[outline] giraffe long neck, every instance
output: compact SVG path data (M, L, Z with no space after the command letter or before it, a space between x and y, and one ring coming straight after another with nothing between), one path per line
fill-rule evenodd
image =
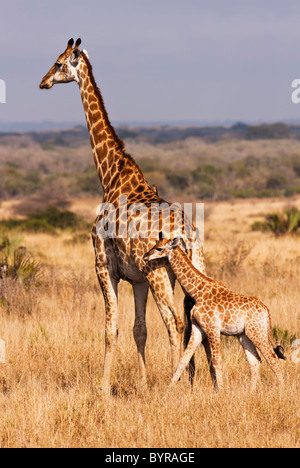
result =
M123 142L119 138L110 122L101 94L97 86L93 75L92 68L86 55L83 52L81 64L79 70L79 84L80 92L85 112L92 147L95 164L97 169L100 181L103 188L104 192L108 191L114 177L116 177L119 171L119 165L122 164L125 155Z
M192 263L187 256L182 250L179 245L170 251L168 258L173 271L179 282L188 294L196 300L198 295L201 291L205 285L209 283L209 279L194 267Z

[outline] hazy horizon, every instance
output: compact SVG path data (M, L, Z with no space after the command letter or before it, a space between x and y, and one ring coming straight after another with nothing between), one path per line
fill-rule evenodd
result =
M254 125L260 125L278 123L283 123L289 125L300 125L300 119L284 119L276 121L237 121L233 120L215 121L121 121L111 122L115 128L129 127L127 128L164 127L162 126L171 127L231 127L237 124ZM18 122L0 123L0 133L10 133L19 132L24 133L29 132L50 131L54 130L61 131L78 127L86 128L85 122L79 122L73 121L67 122L41 121L39 122Z

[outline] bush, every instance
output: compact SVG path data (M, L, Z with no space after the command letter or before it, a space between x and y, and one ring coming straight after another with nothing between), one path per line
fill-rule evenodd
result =
M185 189L189 186L189 182L188 177L189 176L185 175L174 173L169 173L171 174L167 174L167 179L172 187L174 187L180 190L184 190Z
M276 235L274 236L279 236L285 234L293 234L297 232L300 226L300 212L297 207L290 207L292 208L287 208L281 213L272 213L265 216L265 222L256 221L251 225L252 230L270 231Z
M36 191L41 188L42 184L41 180L40 175L37 171L32 171L27 173L24 171L10 165L10 166L1 171L1 182L2 190L9 196L17 196L21 194L28 193L32 193Z
M52 234L56 234L56 229L70 229L74 230L79 229L87 229L88 225L83 219L72 212L67 210L61 210L54 206L50 206L44 210L39 210L34 213L28 215L26 219L14 219L4 220L0 222L0 226L1 226L7 229L18 229L22 231L33 232L42 232Z
M44 222L50 226L54 228L64 229L69 228L75 228L80 226L80 220L78 216L72 212L67 210L61 210L54 206L49 206L46 210L42 211L38 211L28 216L28 221L39 221Z
M258 196L257 192L252 188L244 188L240 189L235 189L231 192L233 197L236 198L242 198L244 199Z
M214 196L216 184L216 180L212 177L220 171L209 165L205 165L203 173L201 167L199 167L192 173L192 177L194 181L197 185L197 196L201 198L210 198Z
M54 235L56 235L56 230L44 219L36 219L32 218L34 219L28 219L23 222L20 226L23 231L30 232L35 232L46 233Z
M284 177L283 177L279 175L277 176L273 176L267 179L266 185L266 189L280 189L285 187L287 183L287 182Z
M289 138L289 128L286 124L282 123L273 123L275 124L270 124L258 125L250 126L247 131L246 136L249 140L262 139L274 139Z

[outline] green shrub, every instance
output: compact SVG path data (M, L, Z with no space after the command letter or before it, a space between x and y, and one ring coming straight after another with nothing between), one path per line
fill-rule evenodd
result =
M250 140L261 139L274 139L289 138L289 128L286 124L282 123L274 123L272 124L254 125L249 127L246 133L246 137Z
M168 174L167 175L167 179L172 187L174 187L180 190L182 190L186 189L189 185L189 183L188 176L184 174L170 173Z
M29 215L27 221L38 221L43 222L54 228L64 229L69 228L74 228L79 227L80 221L79 217L75 214L67 210L61 210L54 206L50 206L45 210L41 211L39 210L34 213Z
M46 233L54 235L56 235L56 230L48 223L46 219L37 219L31 218L33 219L27 219L22 222L21 226L20 226L23 231L29 232L42 233Z
M261 222L256 220L251 226L252 230L271 231L275 236L279 236L285 234L293 234L297 232L300 227L300 212L297 207L286 208L281 214L277 212L269 214L265 216L265 221Z
M201 168L197 168L192 174L192 176L195 182L199 184L204 183L208 185L214 186L215 184L215 179L210 175L208 174L213 174L213 172L206 172L202 173Z
M12 165L10 165L3 170L0 175L1 177L1 183L2 189L7 195L12 196L17 196L21 194L28 193L33 193L42 187L42 181L40 175L37 171L31 171L27 172L23 171Z
M273 176L267 179L266 185L266 189L280 189L285 187L287 183L284 177L280 175L276 175L278 176Z
M218 174L222 172L221 169L214 167L216 166L210 165L205 165L204 168L204 172L207 174Z
M84 219L72 212L67 210L61 210L54 206L50 206L44 210L39 210L34 213L28 215L26 219L14 219L4 220L0 222L0 226L10 230L17 229L21 231L34 232L42 232L52 234L56 234L56 229L62 229L60 230L69 229L73 230L82 229L86 229L89 227L88 223L84 221Z
M235 198L246 198L257 197L258 195L256 191L252 188L244 188L240 189L236 189L232 190L232 196Z

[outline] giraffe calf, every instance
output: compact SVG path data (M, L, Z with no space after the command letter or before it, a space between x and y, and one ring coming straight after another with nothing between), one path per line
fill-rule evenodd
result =
M184 242L182 238L178 237L172 240L162 239L143 257L148 261L159 258L167 257L174 272L183 289L194 299L195 304L191 312L192 331L188 344L172 379L171 385L175 384L193 356L198 345L203 342L209 362L211 376L216 390L223 385L222 378L222 363L220 349L220 334L237 336L243 348L251 370L251 390L255 389L257 381L261 359L257 351L259 349L278 379L279 383L283 386L283 378L278 359L285 359L283 348L279 346L275 347L272 341L270 312L266 306L256 298L235 293L221 283L206 276L196 269L187 256Z

